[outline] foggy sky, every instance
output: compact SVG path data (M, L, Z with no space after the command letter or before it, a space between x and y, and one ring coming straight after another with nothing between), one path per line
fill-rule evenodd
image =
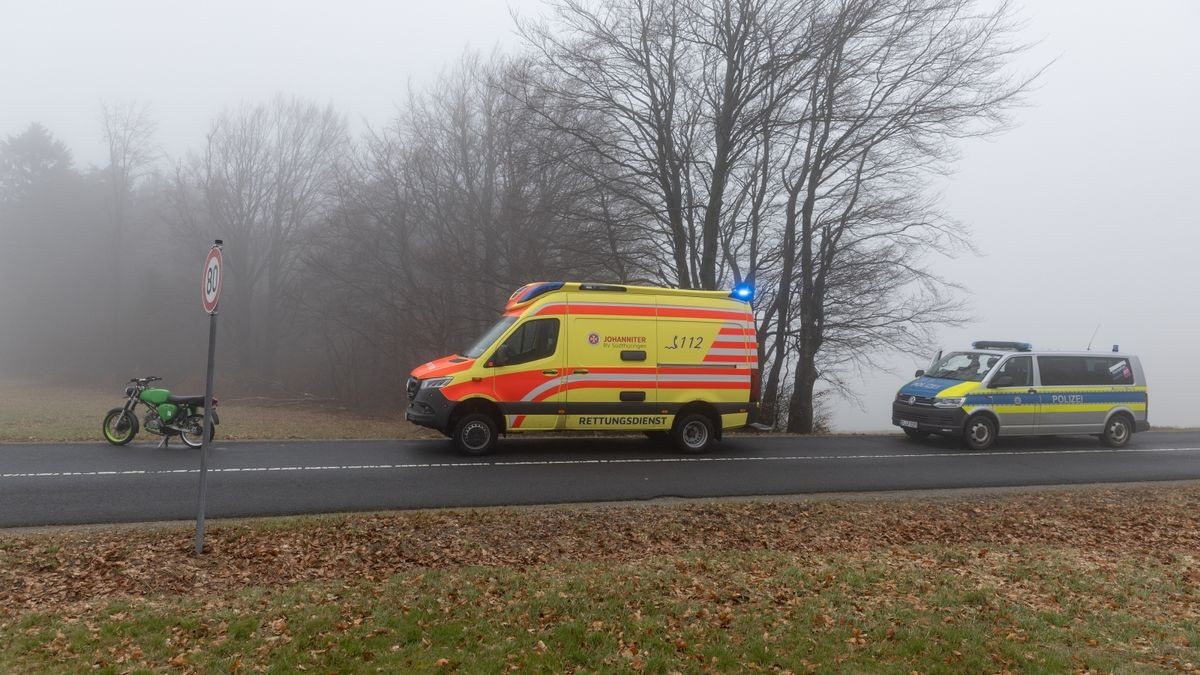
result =
M1150 424L1200 426L1200 396L1195 395L1200 366L1200 218L1193 204L1200 181L1200 145L1194 124L1200 113L1200 45L1194 33L1200 22L1200 3L1185 1L1132 3L1057 1L1017 6L1028 25L1025 34L1040 43L1017 65L1029 68L1055 60L1025 107L1014 112L1019 126L995 138L965 143L957 170L942 187L946 212L971 226L981 256L961 256L936 268L969 289L975 322L964 329L942 330L942 347L961 348L978 339L1031 341L1037 349L1083 350L1099 322L1093 349L1108 350L1114 344L1140 356L1150 382ZM868 374L861 390L867 410L840 404L834 422L844 430L876 430L889 428L891 399L898 387L938 349L935 345L923 360L896 359L895 375Z
M1115 343L1141 357L1151 383L1151 424L1200 425L1193 383L1200 378L1200 271L1200 219L1193 204L1200 177L1200 144L1193 126L1200 113L1200 43L1193 34L1200 23L1200 4L1189 0L1142 2L1058 0L1017 4L1027 40L1040 42L1015 65L1026 73L1057 59L1015 117L1017 128L989 140L965 142L955 174L940 182L946 212L970 226L981 254L936 263L939 272L969 289L974 323L963 329L946 330L929 352L963 346L975 339L1026 339L1039 348L1082 349L1099 322L1094 349L1107 350ZM419 86L470 49L486 52L515 45L509 8L528 16L541 11L537 0L490 2L485 0L289 2L64 1L0 0L0 138L20 132L32 121L42 122L71 148L80 167L107 161L100 139L100 104L136 101L150 105L164 156L174 159L201 143L209 121L225 107L282 93L333 103L356 125L385 126L410 85ZM929 359L893 358L892 373L867 372L857 386L864 408L837 401L833 421L840 430L886 430L893 391Z

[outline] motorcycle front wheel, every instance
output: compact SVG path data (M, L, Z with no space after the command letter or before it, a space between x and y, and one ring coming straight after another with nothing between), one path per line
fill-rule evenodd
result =
M199 448L202 444L204 420L204 415L200 414L196 414L188 417L178 426L181 430L180 437L186 445L192 448ZM208 440L212 442L215 431L215 424L214 429L209 435Z
M118 446L126 445L135 437L139 430L139 424L137 418L133 413L122 408L114 408L106 414L103 421L102 432L105 439L111 444Z

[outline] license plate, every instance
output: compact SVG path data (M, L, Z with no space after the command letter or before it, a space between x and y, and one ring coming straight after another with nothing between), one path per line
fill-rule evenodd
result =
M914 429L918 427L918 423L916 421L906 420L899 420L899 426L909 428L914 428Z

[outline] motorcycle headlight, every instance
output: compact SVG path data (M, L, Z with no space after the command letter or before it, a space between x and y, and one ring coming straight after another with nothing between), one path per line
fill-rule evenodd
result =
M124 391L125 396L132 396L135 390L135 387L131 386L127 386Z
M945 398L936 398L933 405L938 408L948 408L952 409L961 407L965 401L965 397L947 397Z
M442 377L440 378L432 378L421 382L421 388L437 389L445 386L450 383L453 378L451 377Z

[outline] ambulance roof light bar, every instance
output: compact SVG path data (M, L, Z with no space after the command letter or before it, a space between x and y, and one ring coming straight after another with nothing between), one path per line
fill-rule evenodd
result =
M507 302L506 309L510 309L517 305L527 302L545 293L560 289L565 285L564 282L535 282L521 287L512 294Z
M973 349L991 349L1015 351L1027 352L1033 349L1031 343L1022 342L1000 341L976 341L971 344Z
M624 286L611 284L593 283L581 283L579 287L581 291L594 291L617 292L626 292L628 289Z
M730 294L731 297L748 302L752 302L755 294L755 287L750 283L745 282L735 285Z

